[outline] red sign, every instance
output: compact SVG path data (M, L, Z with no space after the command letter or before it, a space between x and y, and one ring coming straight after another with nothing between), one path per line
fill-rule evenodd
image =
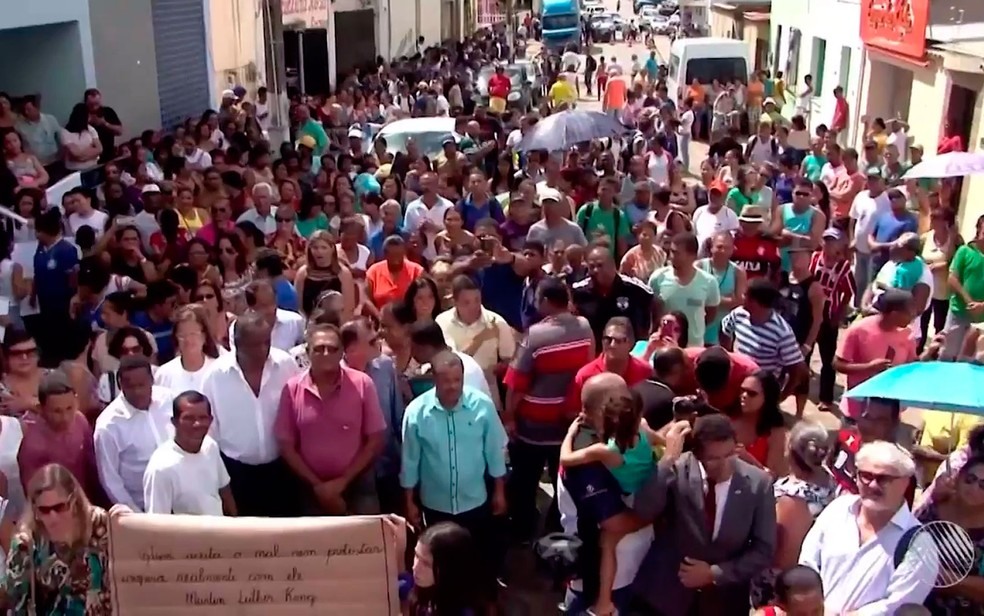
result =
M924 59L926 44L926 33L930 0L861 0L861 20L860 35L864 43L872 47L917 60Z

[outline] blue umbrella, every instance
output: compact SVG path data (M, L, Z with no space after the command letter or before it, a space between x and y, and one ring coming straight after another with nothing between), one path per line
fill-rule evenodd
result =
M946 362L932 361L910 363L890 368L849 390L844 395L850 398L881 398L899 400L903 405L926 409L984 415L984 366L965 362Z
M580 143L602 138L613 138L622 135L626 129L617 119L605 113L594 111L570 110L550 115L540 120L522 140L518 146L519 151L545 150L552 152L565 150Z

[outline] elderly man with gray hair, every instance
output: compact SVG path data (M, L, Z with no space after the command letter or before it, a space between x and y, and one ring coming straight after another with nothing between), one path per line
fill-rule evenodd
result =
M878 616L895 614L898 608L909 603L922 604L933 587L936 576L921 559L910 553L899 559L897 555L899 545L913 534L906 532L920 524L906 504L906 492L915 473L915 462L909 453L892 442L875 441L863 445L856 456L858 494L846 494L833 501L818 517L803 541L799 563L818 571L823 581L825 607L828 613Z
M267 238L276 232L276 214L277 208L273 203L275 196L274 188L266 182L259 182L253 186L251 191L252 207L246 211L237 219L237 223L249 222L256 226Z

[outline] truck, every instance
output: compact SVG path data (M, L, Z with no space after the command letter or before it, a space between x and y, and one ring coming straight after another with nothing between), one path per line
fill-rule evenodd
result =
M562 52L568 49L573 45L577 51L581 51L582 31L581 10L578 0L543 0L543 7L541 20L542 36L542 42L548 50Z

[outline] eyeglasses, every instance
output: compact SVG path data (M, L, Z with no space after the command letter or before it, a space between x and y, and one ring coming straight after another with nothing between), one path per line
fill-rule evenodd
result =
M870 471L858 470L857 473L857 479L861 482L866 484L875 483L882 487L886 486L893 481L901 478L900 476L888 474L871 472Z
M797 197L808 197L806 198L812 197L812 193L803 191L796 191L792 194Z
M71 499L52 505L35 505L35 507L39 516L45 516L53 514L62 514L66 512L70 509L72 501Z
M25 359L35 357L38 353L38 349L36 346L29 348L12 348L7 351L7 355L11 358L18 358Z
M603 344L622 344L628 341L627 337L622 337L606 335L602 335L602 340Z

